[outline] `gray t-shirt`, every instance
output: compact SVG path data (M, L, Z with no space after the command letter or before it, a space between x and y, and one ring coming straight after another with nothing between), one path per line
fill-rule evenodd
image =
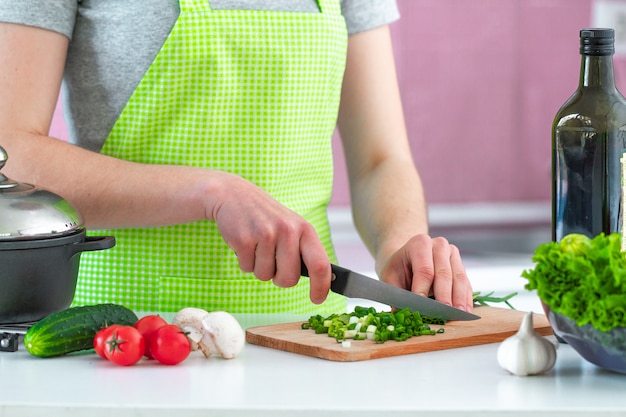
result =
M99 150L130 96L161 48L179 14L178 0L1 0L0 5L0 21L30 25L56 31L71 39L62 88L64 109L70 142L95 151ZM395 0L340 0L349 35L393 22L400 17ZM318 12L316 0L209 0L214 9L266 9L305 12Z

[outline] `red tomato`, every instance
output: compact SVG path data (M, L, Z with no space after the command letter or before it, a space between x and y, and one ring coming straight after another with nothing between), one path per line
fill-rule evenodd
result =
M127 366L135 364L143 357L145 350L145 340L139 331L132 326L121 326L114 329L108 336L105 343L107 344L105 351L106 358L119 365Z
M104 328L97 332L94 338L94 349L97 354L102 358L107 359L106 356L105 351L107 347L106 343L107 337L108 339L110 333L118 327L122 326L115 324Z
M169 324L158 329L151 339L151 344L150 349L153 356L156 360L163 364L170 365L174 365L180 363L189 356L191 349L190 343L185 334L176 324Z
M148 315L143 317L136 322L134 326L143 336L145 340L145 350L144 354L147 358L152 359L153 357L150 350L151 340L154 334L159 328L168 324L163 318L157 315Z

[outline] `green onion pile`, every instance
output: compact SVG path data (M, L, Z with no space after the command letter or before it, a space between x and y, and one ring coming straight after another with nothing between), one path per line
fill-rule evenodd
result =
M407 308L391 312L378 312L374 307L364 307L356 306L352 313L332 314L326 317L319 315L311 316L308 321L303 323L301 327L306 330L311 329L317 334L326 334L330 337L334 337L339 344L347 339L358 340L371 340L379 344L391 340L404 341L414 336L431 335L444 332L443 327L436 330L430 328L430 324L445 325L445 320L439 318L421 315L418 311L412 312Z

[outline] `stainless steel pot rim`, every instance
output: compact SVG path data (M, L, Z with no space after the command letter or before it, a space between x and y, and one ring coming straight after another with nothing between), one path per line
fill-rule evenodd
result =
M82 228L83 229L77 230L72 233L61 236L56 236L40 238L35 239L35 238L24 239L18 240L14 238L9 240L4 240L0 239L0 251L7 250L32 249L39 248L43 248L66 245L84 240L86 236L86 229Z

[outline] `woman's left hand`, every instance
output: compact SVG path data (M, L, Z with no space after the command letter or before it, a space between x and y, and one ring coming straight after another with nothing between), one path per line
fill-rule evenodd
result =
M424 233L412 238L386 261L381 270L381 280L424 296L433 296L438 301L469 312L473 311L473 301L472 288L465 270L458 248L442 237L432 238Z

